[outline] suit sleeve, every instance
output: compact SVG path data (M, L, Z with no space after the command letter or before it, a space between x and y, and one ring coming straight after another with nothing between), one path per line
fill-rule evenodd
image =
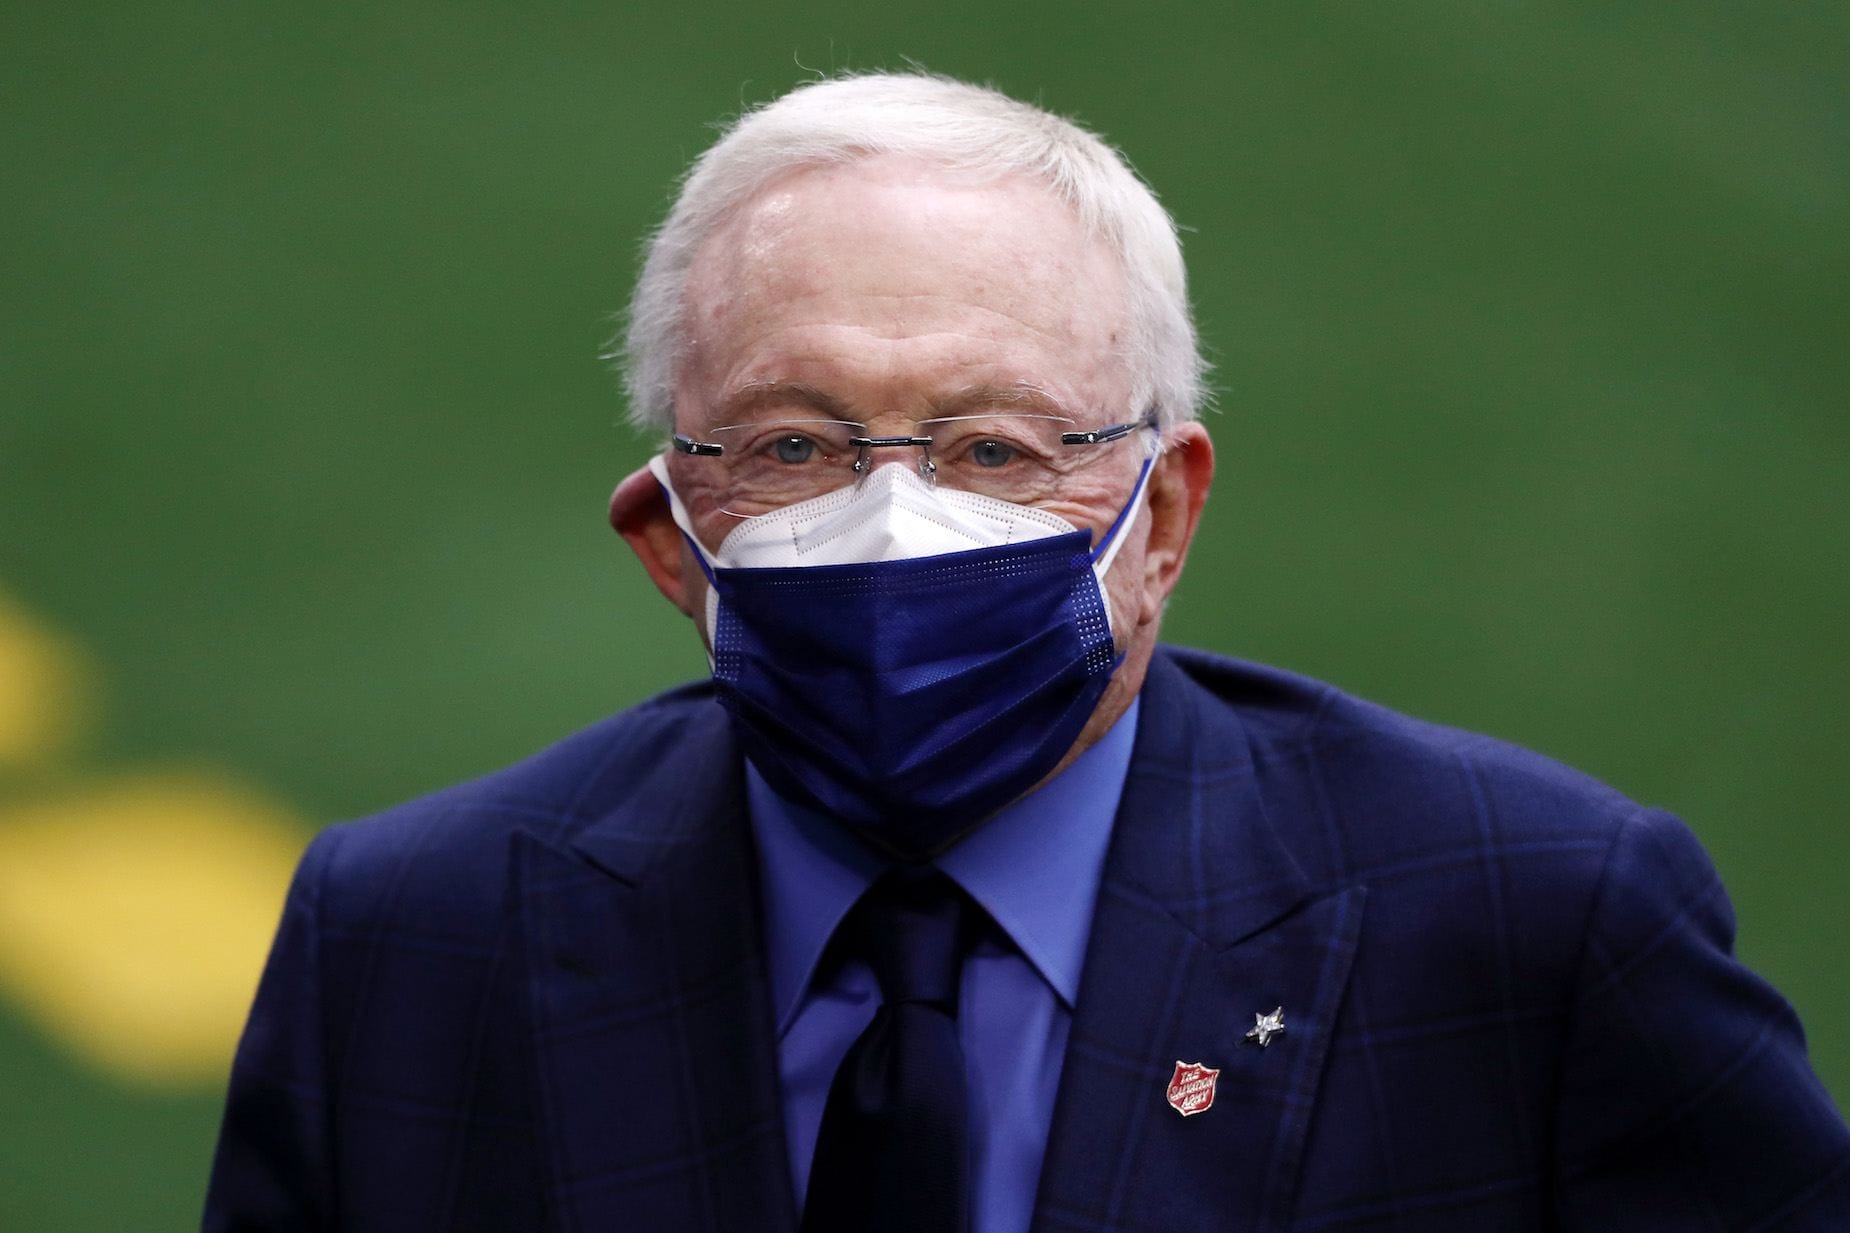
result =
M338 832L327 831L316 838L301 861L288 894L280 924L234 1063L203 1218L204 1233L295 1233L333 1229L328 1088L324 1054L320 942L321 883Z
M1610 850L1587 930L1565 1048L1555 1131L1556 1197L1561 1226L1570 1230L1840 1231L1850 1229L1850 1134L1806 1058L1803 1034L1794 1011L1775 990L1733 958L1734 914L1716 872L1694 836L1674 817L1649 811L1627 821Z

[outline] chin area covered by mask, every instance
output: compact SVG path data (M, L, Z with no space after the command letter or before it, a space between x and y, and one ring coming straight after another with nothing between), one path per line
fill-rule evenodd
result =
M1089 533L1043 510L928 484L902 464L882 465L853 487L742 521L710 556L701 548L659 457L650 464L710 581L707 616L715 685L747 757L774 789L908 860L934 855L1045 777L1078 738L1119 662L1102 580L1141 502L1151 463L1146 460L1133 495L1095 549Z

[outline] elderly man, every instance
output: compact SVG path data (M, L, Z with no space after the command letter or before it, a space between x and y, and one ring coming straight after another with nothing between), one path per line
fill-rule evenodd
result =
M743 118L696 165L651 249L634 301L627 360L636 420L668 438L662 454L616 489L610 519L707 645L713 680L647 702L507 771L320 836L303 861L236 1065L207 1214L208 1229L796 1230L1839 1229L1850 1227L1850 1136L1808 1066L1790 1008L1731 957L1731 911L1707 859L1682 825L1533 754L1401 717L1277 671L1156 645L1214 471L1180 256L1169 217L1111 149L1069 123L986 90L920 75L812 83Z

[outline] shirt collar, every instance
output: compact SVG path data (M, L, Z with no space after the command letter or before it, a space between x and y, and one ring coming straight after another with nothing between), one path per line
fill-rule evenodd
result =
M1069 1009L1075 1005L1099 882L1133 747L1140 700L1135 700L1108 732L1054 779L1004 809L934 862L986 910ZM767 963L779 1037L793 1021L832 933L859 897L887 864L829 818L777 795L747 761L747 796L763 893Z

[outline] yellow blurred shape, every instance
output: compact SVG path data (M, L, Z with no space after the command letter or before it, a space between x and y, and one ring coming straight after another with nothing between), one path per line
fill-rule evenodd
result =
M68 747L90 716L94 674L88 660L72 641L39 624L0 593L0 767L22 767L41 762Z
M51 1034L121 1077L161 1087L222 1082L272 935L294 863L305 845L308 830L284 808L251 790L210 774L168 772L116 778L56 800L0 808L0 989L42 1021Z

